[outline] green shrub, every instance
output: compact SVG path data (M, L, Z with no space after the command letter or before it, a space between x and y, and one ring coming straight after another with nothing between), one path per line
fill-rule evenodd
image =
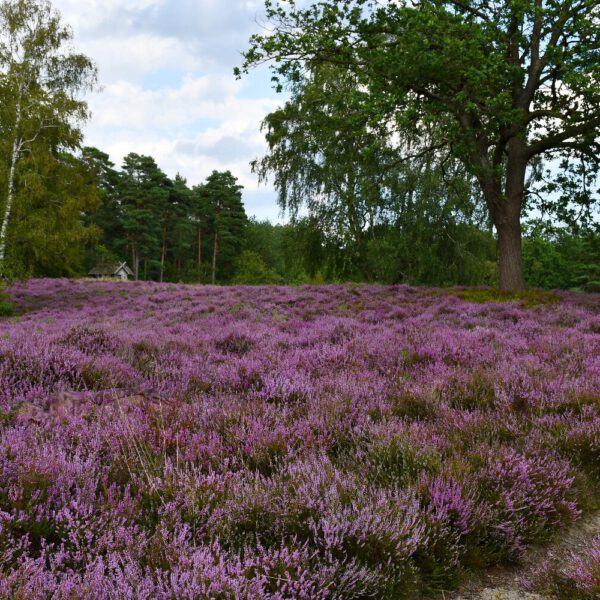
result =
M374 478L378 483L386 485L394 484L405 485L416 480L421 472L434 473L439 472L441 456L434 448L421 448L407 440L399 438L392 439L376 441L371 447L368 453L368 458L371 465Z
M0 301L0 317L9 317L14 315L14 309L13 305L9 302L5 301Z
M240 254L236 260L235 269L235 274L233 280L233 284L244 285L262 285L283 283L281 277L274 271L269 268L259 254L253 251L245 251Z
M494 288L488 288L466 289L455 288L452 293L465 301L475 303L483 303L494 302L498 303L507 302L517 302L522 303L524 307L529 308L542 305L554 304L560 301L559 297L550 292L537 290L529 290L522 292L514 292L504 291Z

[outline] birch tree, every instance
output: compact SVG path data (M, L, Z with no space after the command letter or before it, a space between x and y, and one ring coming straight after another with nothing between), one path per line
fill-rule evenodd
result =
M13 208L21 158L31 150L34 144L42 142L47 132L53 131L47 143L53 145L55 151L77 148L81 139L78 126L88 118L87 104L79 97L81 92L92 88L96 80L96 68L88 57L74 52L71 47L72 30L61 22L61 17L48 0L5 0L0 3L0 84L4 101L0 126L5 154L4 164L0 166L6 170L5 202L1 213L0 238L0 274L4 274L9 224Z

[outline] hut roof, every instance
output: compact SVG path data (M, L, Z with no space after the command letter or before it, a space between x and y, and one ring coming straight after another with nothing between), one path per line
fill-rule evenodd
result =
M94 268L89 271L88 275L97 277L100 276L109 277L118 275L119 271L124 271L129 277L134 275L133 271L129 268L125 262L121 262L123 263L109 264L101 263L96 265Z

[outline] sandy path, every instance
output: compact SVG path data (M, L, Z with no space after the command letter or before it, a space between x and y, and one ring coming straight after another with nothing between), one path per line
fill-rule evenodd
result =
M574 527L562 534L553 542L547 545L530 549L525 559L519 566L511 568L501 567L489 570L480 576L473 578L467 582L454 594L448 597L449 600L551 600L550 596L541 595L526 591L527 585L535 581L535 574L540 565L548 560L556 564L564 563L572 553L576 553L584 550L595 536L600 535L600 511L584 518Z

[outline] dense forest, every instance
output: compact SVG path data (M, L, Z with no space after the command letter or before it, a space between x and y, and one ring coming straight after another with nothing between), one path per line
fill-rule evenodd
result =
M96 267L126 261L138 279L180 282L259 284L361 281L431 285L497 285L496 242L490 224L471 196L472 191L465 181L444 182L443 175L428 167L419 172L398 174L384 208L361 204L360 226L354 230L341 209L338 215L325 203L316 202L308 212L294 213L288 224L274 224L247 216L243 201L243 191L232 172L213 172L202 184L191 186L179 175L172 179L163 172L152 157L129 153L118 170L105 152L87 146L77 153L49 152L44 163L23 162L18 178L15 218L8 237L6 267L13 276L84 276ZM540 218L529 220L524 227L523 254L526 279L531 287L600 290L600 232L596 224L561 226Z
M421 129L411 130L394 112L398 127L393 130L387 110L396 110L409 96L386 98L378 72L358 72L358 63L342 70L332 57L344 47L331 48L331 56L314 55L303 65L288 56L310 39L312 21L327 32L328 4L319 4L318 12L267 12L280 28L272 38L255 37L246 56L245 71L263 59L274 58L277 86L288 86L291 98L263 120L268 153L251 164L259 180L273 182L287 225L258 221L245 213L242 187L234 173L214 171L202 184L190 186L182 176L168 177L152 157L129 153L118 168L101 149L86 147L80 126L90 117L80 92L95 88L97 70L90 59L71 50L72 33L47 0L24 0L0 3L0 97L0 210L0 270L3 277L81 277L99 266L127 262L137 280L256 284L355 281L433 285L490 285L518 289L520 264L528 286L600 291L600 233L596 194L598 167L596 115L578 110L571 116L586 128L568 129L551 161L531 155L527 184L519 194L517 249L523 255L508 269L500 216L481 185L482 176L458 150L464 140L451 139L446 118L427 116L426 98L421 111L403 105ZM310 38L285 39L285 22L295 17ZM568 110L550 96L537 101L553 106L537 111L555 115ZM595 93L583 79L578 82L589 105ZM373 13L373 19L400 19L393 10ZM501 160L496 168L503 186L509 174ZM340 22L359 18L338 8ZM302 78L296 76L302 66L308 68ZM375 64L378 55L364 57Z
M200 185L190 186L179 174L171 180L150 156L127 155L120 170L98 149L86 147L76 154L64 151L38 155L35 167L27 160L22 163L16 188L15 217L8 234L6 272L13 276L84 276L95 267L126 261L138 278L158 281L256 284L361 281L431 285L497 285L496 242L492 229L472 200L468 186L447 187L438 173L428 169L399 178L384 210L369 212L367 205L360 217L362 225L354 231L342 214L328 214L319 203L305 214L295 214L288 224L274 224L247 216L243 202L243 190L231 172L214 172ZM562 227L540 218L525 223L523 246L524 267L527 283L533 287L600 290L600 233L597 225Z

